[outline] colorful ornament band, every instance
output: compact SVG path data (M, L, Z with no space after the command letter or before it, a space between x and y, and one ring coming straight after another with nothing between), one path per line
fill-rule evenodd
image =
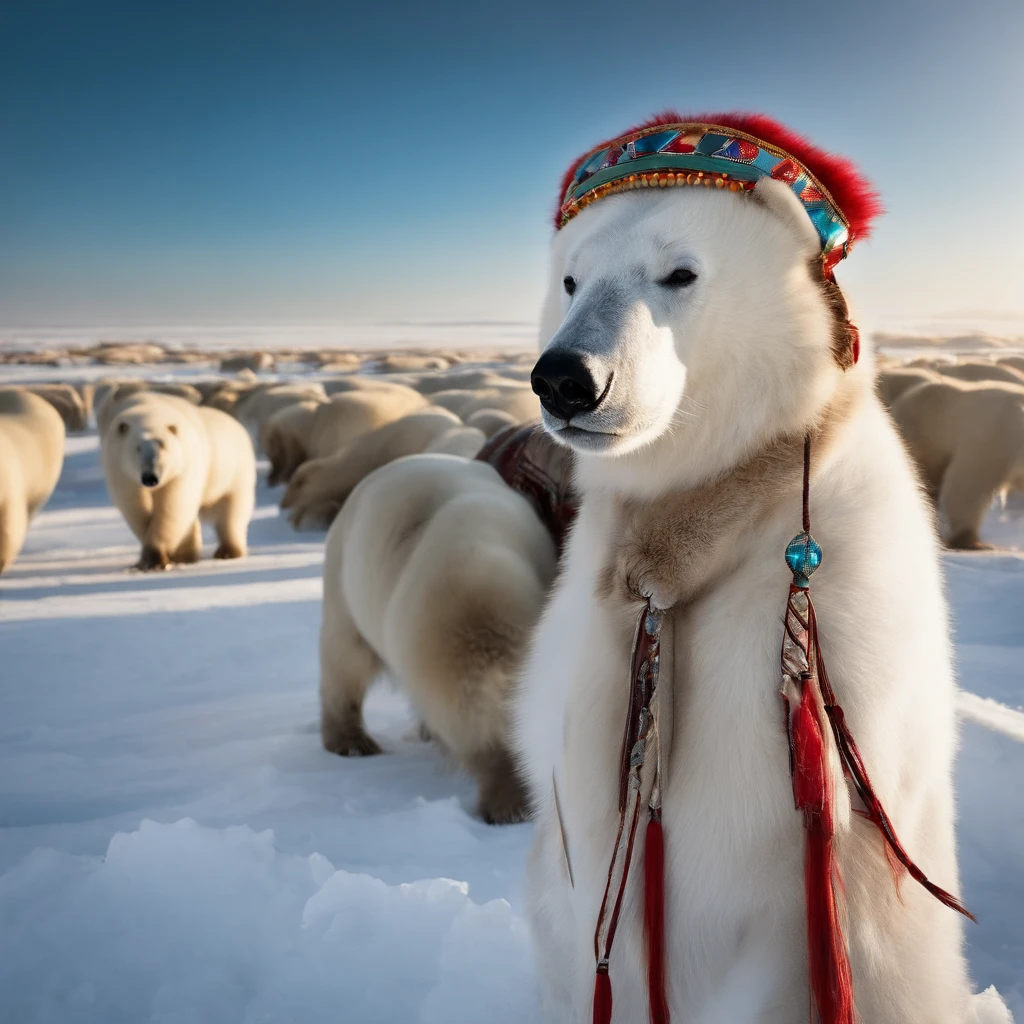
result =
M586 155L578 165L561 200L559 227L563 226L589 204L606 195L639 188L697 185L744 193L752 190L759 179L767 177L786 183L802 203L819 236L826 261L832 264L845 256L851 243L849 224L825 187L802 163L778 147L733 128L698 122L682 122L673 124L660 124L630 132Z

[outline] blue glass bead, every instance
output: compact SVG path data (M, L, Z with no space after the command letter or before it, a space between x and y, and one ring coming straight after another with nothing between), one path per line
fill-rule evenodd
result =
M647 634L652 637L656 635L660 629L660 616L652 611L648 611L645 616L644 628Z
M801 533L788 544L785 554L786 563L794 575L794 583L798 586L804 587L808 586L809 576L820 566L822 559L822 549L808 533Z

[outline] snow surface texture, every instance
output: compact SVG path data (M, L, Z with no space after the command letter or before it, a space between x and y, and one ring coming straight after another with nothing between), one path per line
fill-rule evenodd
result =
M0 586L0 1021L201 1024L336 1021L348 1024L515 1024L538 1020L537 998L519 892L531 826L488 827L473 816L474 787L415 737L405 703L385 686L374 690L368 705L368 727L387 749L385 757L343 760L321 751L317 726L316 665L322 538L295 534L276 516L275 495L261 488L248 559L143 575L128 570L138 547L105 494L95 436L71 437L60 487L32 528L22 556ZM962 675L963 750L958 769L965 897L982 924L968 927L970 960L977 986L977 1024L1007 1024L1010 1008L1024 1021L1024 714L1015 709L1024 701L1024 557L1007 553L948 558ZM1024 515L1012 506L991 516L988 532L1005 544L1024 539Z

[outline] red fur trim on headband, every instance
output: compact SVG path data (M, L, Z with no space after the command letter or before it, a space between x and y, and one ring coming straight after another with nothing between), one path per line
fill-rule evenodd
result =
M883 212L882 204L871 184L848 159L830 153L812 144L802 136L765 115L739 112L712 114L682 115L675 111L666 111L629 130L630 132L661 125L683 122L695 122L721 125L753 136L786 151L809 169L826 188L849 223L851 238L862 239L869 236L873 219ZM612 139L592 148L573 163L562 178L555 219L556 229L561 225L561 203L576 170L585 157L616 140ZM616 139L630 133L622 132Z

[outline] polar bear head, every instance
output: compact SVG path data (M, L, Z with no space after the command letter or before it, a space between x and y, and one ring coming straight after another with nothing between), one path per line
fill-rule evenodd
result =
M845 305L836 287L822 281L819 238L803 207L788 186L765 178L747 195L695 187L631 192L610 196L584 210L555 235L548 293L542 317L542 352L531 381L542 402L546 429L577 451L581 481L596 478L648 494L719 473L780 432L805 429L844 373L836 353L837 316L845 327Z
M117 447L117 461L122 473L145 488L155 490L165 486L182 474L185 464L185 454L182 442L182 433L185 428L178 411L166 402L144 400L130 403L121 409L108 429L109 435Z

